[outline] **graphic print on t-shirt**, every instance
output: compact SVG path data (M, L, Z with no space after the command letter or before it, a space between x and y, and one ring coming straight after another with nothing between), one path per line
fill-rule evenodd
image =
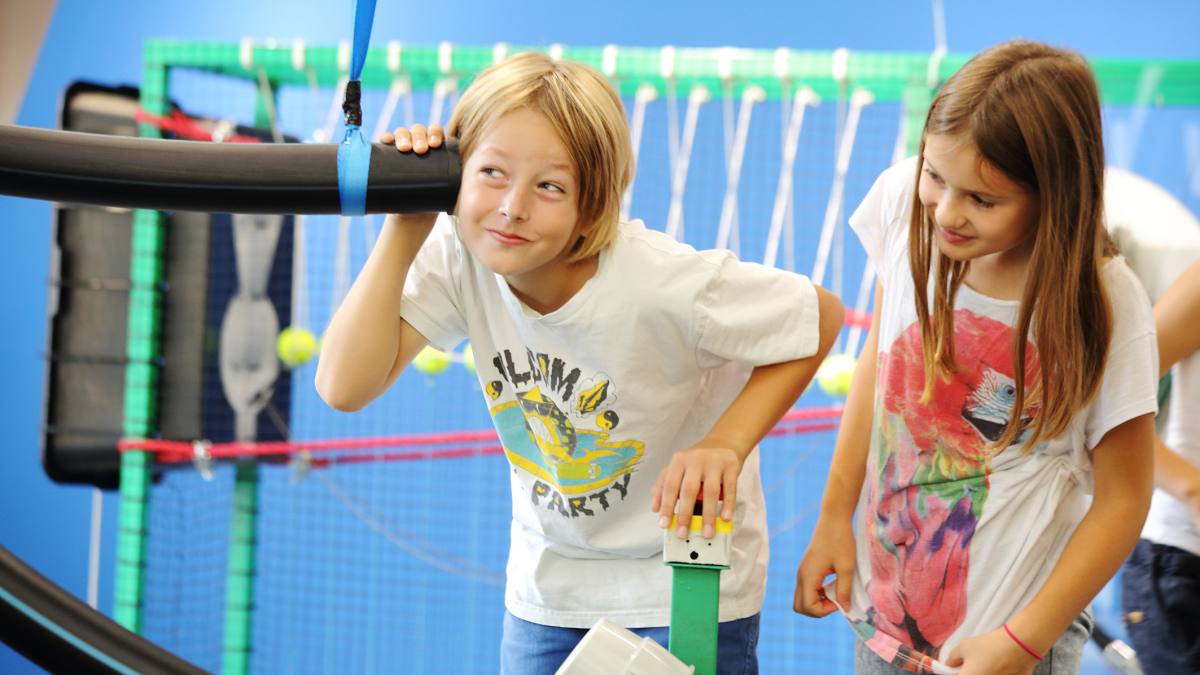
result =
M920 672L926 666L912 652L934 657L963 621L967 610L967 579L970 567L970 544L988 495L991 460L999 451L990 445L1002 436L1015 402L1014 367L1012 355L1013 330L1009 325L961 308L954 313L956 371L935 383L929 403L921 403L925 379L920 324L911 324L880 357L877 384L883 396L877 396L873 464L868 466L867 504L863 514L871 570L867 590L871 606L867 619L875 629L866 643L888 661ZM1035 381L1038 365L1034 347L1026 342L1026 383ZM1021 418L1024 428L1038 408L1029 404Z
M508 349L493 356L492 364L500 377L485 386L485 392L493 402L490 412L509 463L535 477L530 496L534 503L569 518L591 516L609 509L616 500L624 500L631 474L643 456L644 444L636 440L614 440L611 433L620 426L620 415L613 406L617 399L615 387L607 375L597 373L584 380L581 369L570 367L565 360L527 350L519 359Z

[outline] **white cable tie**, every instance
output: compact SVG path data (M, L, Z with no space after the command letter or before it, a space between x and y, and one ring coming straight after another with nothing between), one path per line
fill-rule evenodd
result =
M643 83L638 88L635 95L636 100L648 102L656 100L658 97L658 89L653 85L649 83Z
M248 71L253 69L254 61L253 56L254 44L252 38L244 38L239 44L239 64L243 69Z
M676 47L668 45L661 48L660 55L660 73L663 78L668 80L673 79L675 67Z
M732 67L735 50L731 47L722 47L717 50L717 71L719 79L727 82L732 79Z
M832 59L832 78L839 83L844 83L848 76L848 62L850 53L847 48L839 48L834 51Z
M211 453L212 443L206 440L198 440L193 442L193 464L203 479L210 482L213 480L213 459Z
M608 44L603 47L602 54L602 65L601 69L603 74L610 79L616 77L617 70L618 48L615 44Z
M791 49L784 47L775 49L773 63L775 76L782 80L790 78Z
M498 42L493 45L492 54L492 63L497 64L506 59L508 54L509 46L506 42Z
M452 71L452 67L453 43L448 41L444 41L438 44L438 64L439 72L445 75L449 75Z
M211 141L215 143L223 142L236 133L236 125L233 121L226 119L221 119L216 122L211 133Z
M291 63L294 70L303 72L306 68L306 46L305 41L301 39L297 39L292 42L291 49Z
M351 61L351 44L347 41L343 41L339 43L337 56L338 72L349 72Z
M560 43L553 43L548 47L547 54L552 61L556 63L560 62L563 58L564 49L564 45Z
M859 88L852 94L851 101L852 105L857 104L860 108L872 104L875 100L874 94L870 91L864 88Z
M288 464L291 473L289 477L289 484L294 485L298 484L304 480L310 472L313 462L312 452L304 450L292 454Z
M743 91L742 96L744 100L749 100L755 103L760 103L766 100L766 92L760 85L748 85Z
M697 105L705 103L711 100L712 95L708 87L702 84L694 84L690 91L688 99L690 104L694 104Z
M401 69L402 59L403 43L396 41L389 41L387 45L387 68L390 73L399 73Z

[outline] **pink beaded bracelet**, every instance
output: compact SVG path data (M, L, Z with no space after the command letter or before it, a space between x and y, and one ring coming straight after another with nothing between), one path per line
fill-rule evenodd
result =
M1042 661L1044 657L1020 640L1011 630L1006 624L1003 625L1004 630L1011 639L1019 646L1031 656L1037 660Z

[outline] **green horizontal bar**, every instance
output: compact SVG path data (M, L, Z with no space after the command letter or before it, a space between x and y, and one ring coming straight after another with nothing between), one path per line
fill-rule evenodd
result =
M748 85L761 87L770 101L808 85L824 98L834 97L848 88L862 87L871 91L877 101L900 102L905 88L930 82L930 53L846 52L844 80L834 79L834 64L840 60L834 51L822 51L673 47L671 78L677 91L686 92L696 85L708 87L713 94L721 94L728 85L736 96ZM339 67L338 46L304 46L301 70L295 67L291 43L255 43L245 53L249 58L244 64L242 44L157 40L147 43L146 59L170 68L189 68L247 79L257 79L260 70L276 85L310 86L310 76L322 87L334 87L346 73ZM1200 61L1117 59L1091 59L1106 105L1139 104L1181 106L1200 105ZM461 87L495 61L496 46L452 46L448 72L441 71L438 46L400 45L397 69L389 69L389 46L385 44L370 48L362 76L363 88L384 89L398 76L409 76L416 91L430 91L439 79L454 78ZM619 47L607 64L605 47L555 47L542 46L507 46L501 53L558 50L563 58L587 63L611 76L625 96L632 96L640 86L649 84L665 95L669 80L664 75L664 49L660 47ZM971 56L951 53L936 62L935 82L950 76Z

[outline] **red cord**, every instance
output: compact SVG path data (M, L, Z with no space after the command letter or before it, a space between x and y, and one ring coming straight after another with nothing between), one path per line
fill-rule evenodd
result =
M1005 623L1003 629L1012 640L1031 656L1037 660L1042 661L1044 657L1020 640Z

